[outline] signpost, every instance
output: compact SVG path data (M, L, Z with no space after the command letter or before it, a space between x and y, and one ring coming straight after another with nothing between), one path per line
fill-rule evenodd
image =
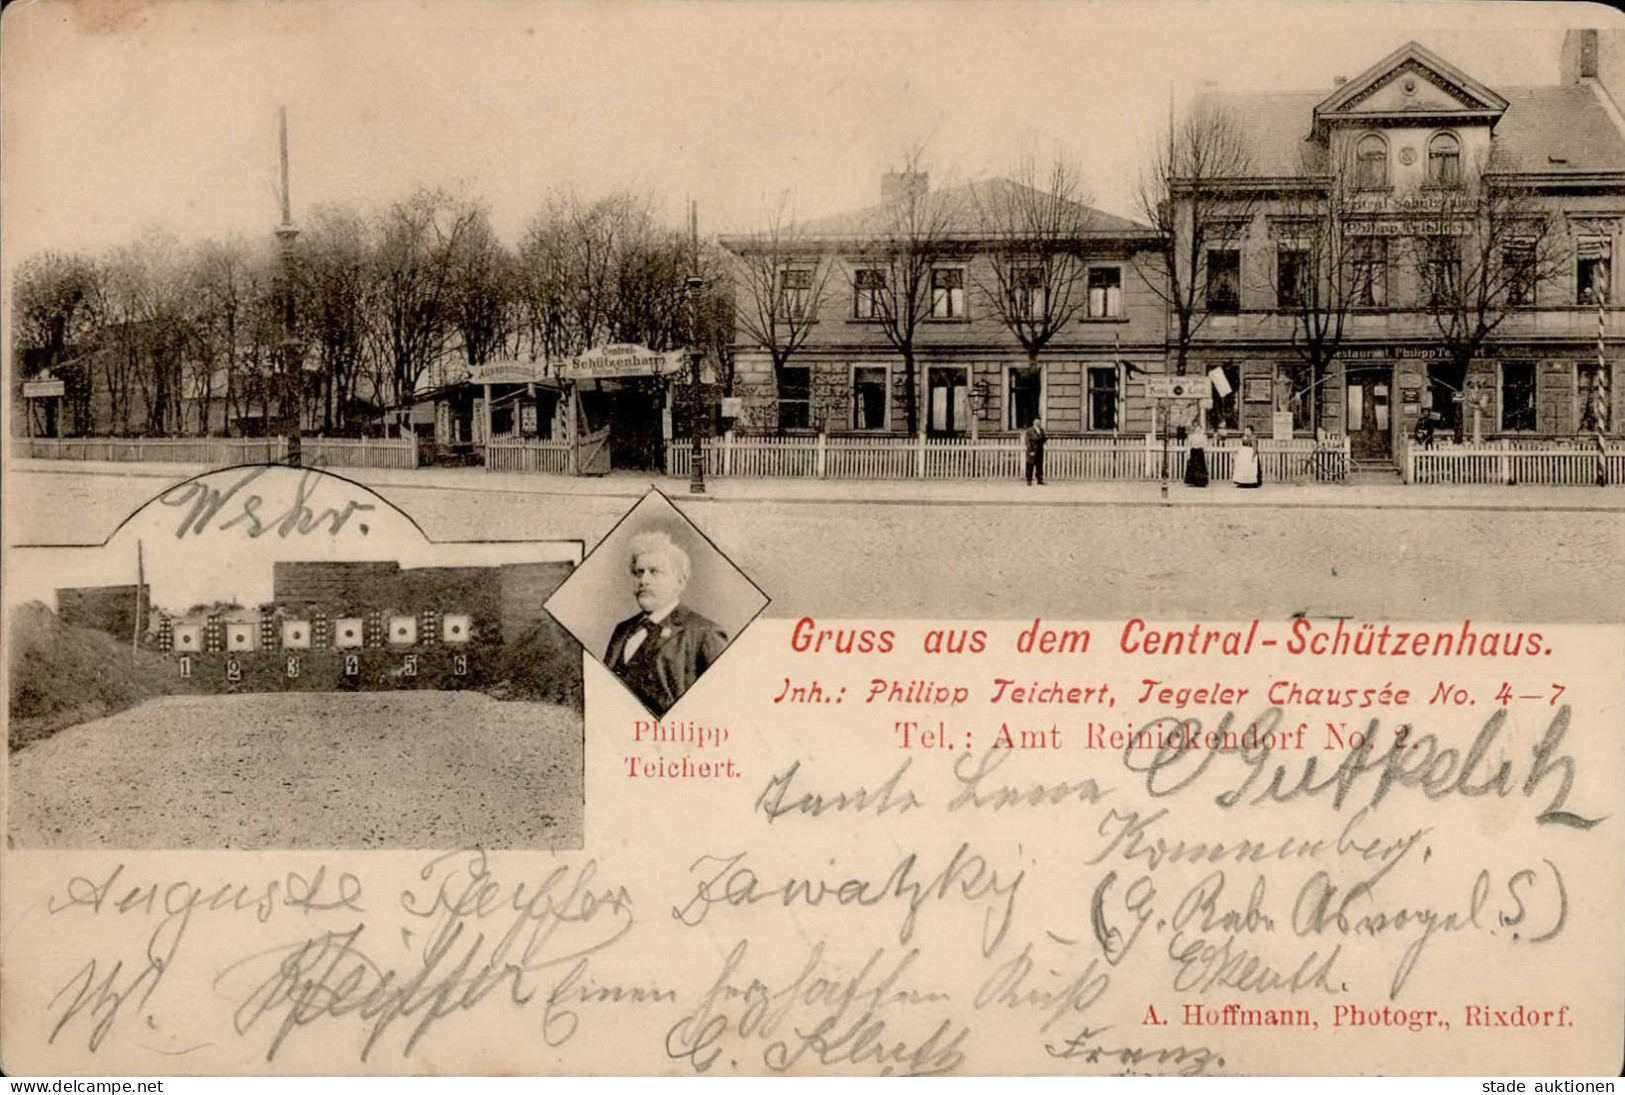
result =
M1205 405L1212 382L1208 376L1202 374L1180 375L1152 374L1145 377L1147 397L1156 400L1162 412L1162 424L1163 442L1161 496L1165 500L1168 495L1168 474L1169 442L1172 431L1170 411L1174 402L1196 402Z

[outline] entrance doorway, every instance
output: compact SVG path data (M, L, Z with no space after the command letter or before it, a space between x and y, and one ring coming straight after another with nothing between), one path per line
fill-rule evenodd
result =
M1345 375L1346 428L1350 444L1350 457L1355 460L1388 461L1392 456L1390 411L1391 374L1387 368L1348 370Z
M659 380L638 378L629 380L602 380L600 391L583 386L580 395L582 439L607 427L608 466L618 470L659 471L664 467L664 447L662 427L663 385Z

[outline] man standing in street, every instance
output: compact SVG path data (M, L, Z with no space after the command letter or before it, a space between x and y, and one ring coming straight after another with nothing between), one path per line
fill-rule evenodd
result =
M1037 485L1044 485L1044 450L1047 438L1041 418L1034 418L1031 424L1023 433L1025 452L1025 476L1027 485L1032 485L1036 476Z

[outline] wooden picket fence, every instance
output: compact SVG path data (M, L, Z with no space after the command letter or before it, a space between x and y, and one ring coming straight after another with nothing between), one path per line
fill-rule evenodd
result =
M249 463L277 462L286 459L286 438L107 438L13 438L13 454L15 458L74 461L127 462L162 462L224 467Z
M227 467L241 464L284 462L287 457L287 439L281 436L268 438L15 438L12 451L15 458L74 461L178 463L211 467ZM417 439L410 436L396 439L363 439L307 437L301 439L301 464L310 467L416 468L418 461Z
M418 443L415 434L402 438L360 438L356 439L313 437L301 438L301 460L306 467L417 468L419 461Z
M1504 440L1477 444L1440 443L1429 447L1410 445L1405 456L1405 479L1411 483L1460 485L1509 484L1584 486L1625 484L1625 443L1609 441L1600 452L1593 442L1565 442L1553 440Z
M837 435L753 436L730 433L704 441L705 474L716 477L786 477L875 480L925 478L947 479L1018 478L1024 476L1024 446L1019 435L983 439L878 437ZM1045 473L1048 480L1153 480L1162 478L1165 454L1162 442L1147 436L1133 437L1053 437L1046 446ZM1320 442L1309 439L1258 442L1265 481L1345 481L1349 466L1348 440L1341 436ZM1205 449L1211 478L1229 478L1238 442L1231 440ZM674 476L688 476L691 468L691 446L684 441L667 447L667 471ZM1166 450L1167 476L1182 479L1186 458L1186 445L1170 441Z
M495 440L486 445L486 469L492 471L535 472L557 474L565 474L568 470L570 445L567 441L533 440Z

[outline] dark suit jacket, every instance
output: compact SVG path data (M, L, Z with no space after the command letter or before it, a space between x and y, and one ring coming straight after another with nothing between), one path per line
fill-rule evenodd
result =
M623 652L632 634L637 631L643 618L641 613L620 622L613 631L605 656L605 664L622 679L655 715L664 715L722 653L728 642L727 634L711 620L679 604L663 622L659 633L650 635L635 652L630 662L623 663Z

